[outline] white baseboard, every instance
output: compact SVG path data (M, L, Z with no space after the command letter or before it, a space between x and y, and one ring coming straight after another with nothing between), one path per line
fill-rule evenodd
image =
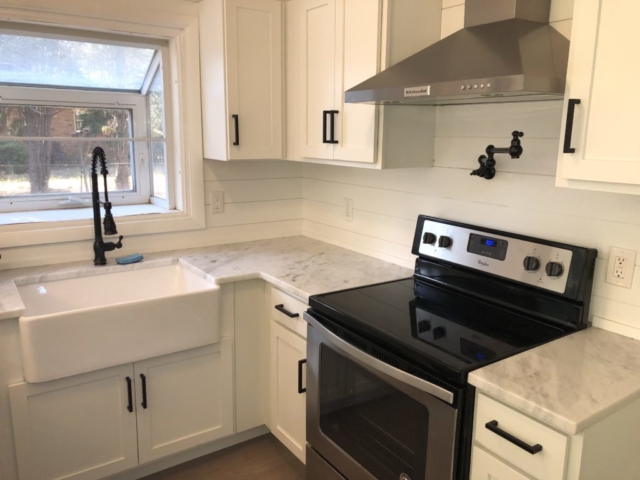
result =
M207 455L270 433L270 430L265 426L261 426L209 443L205 444L175 455L170 456L148 464L142 465L130 470L108 477L109 480L136 480L198 458Z

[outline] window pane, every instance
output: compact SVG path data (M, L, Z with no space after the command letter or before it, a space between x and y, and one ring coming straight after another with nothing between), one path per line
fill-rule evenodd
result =
M69 107L61 107L22 105L9 105L1 104L0 109L0 136L25 137L62 137L85 138L130 138L132 134L131 123L132 111L127 109L104 109Z
M156 74L148 92L149 102L150 132L150 136L156 138L164 138L165 134L164 103L164 88L162 74L162 69L160 68Z
M86 193L91 191L91 152L97 145L105 149L108 162L108 187L110 192L134 190L133 145L132 141L120 141L102 142L98 139L86 142L70 141L3 141L0 136L0 196L22 196L42 194L63 194ZM102 190L102 178L100 178L100 187Z
M167 199L166 148L165 142L151 142L152 172L153 196L163 199Z
M154 55L154 49L119 46L87 42L26 36L0 34L0 82L14 84L82 88L114 89L140 91Z

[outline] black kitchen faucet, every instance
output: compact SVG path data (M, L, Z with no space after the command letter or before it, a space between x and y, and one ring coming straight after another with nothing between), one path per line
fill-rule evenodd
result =
M122 235L117 243L111 242L104 242L102 234L100 204L104 205L105 210L104 227L104 236L117 235L117 228L111 211L112 205L108 199L107 179L108 171L106 167L106 155L104 151L101 147L97 147L93 150L92 157L91 174L94 229L94 265L106 265L107 261L105 256L105 252L111 251L122 248ZM103 176L104 182L104 202L100 201L98 186L97 164L99 158L102 171L99 173Z

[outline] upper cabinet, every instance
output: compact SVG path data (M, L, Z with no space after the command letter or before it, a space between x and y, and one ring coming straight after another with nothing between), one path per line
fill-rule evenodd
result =
M378 73L382 69L401 60L438 40L440 36L441 1L407 0L398 3L388 0L292 0L286 3L286 87L287 146L286 159L377 168L391 167L428 166L432 164L434 148L435 109L418 109L402 106L379 107L374 105L344 103L345 91Z
M640 92L633 81L640 75L640 63L628 58L633 46L640 44L640 31L637 27L637 20L640 16L640 3L635 0L575 0L571 48L564 113L565 125L562 132L557 177L558 186L640 194L640 148L634 140L637 134L636 112L640 109Z
M201 8L200 19L204 152L205 158L219 160L283 159L282 4L279 0L203 0Z

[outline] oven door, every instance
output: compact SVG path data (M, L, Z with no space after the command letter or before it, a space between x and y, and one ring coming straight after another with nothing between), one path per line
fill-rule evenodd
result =
M327 329L309 314L305 312L305 319L309 325L307 351L307 440L311 447L349 480L451 480L453 473L458 410L454 407L454 393L390 365L354 346Z

